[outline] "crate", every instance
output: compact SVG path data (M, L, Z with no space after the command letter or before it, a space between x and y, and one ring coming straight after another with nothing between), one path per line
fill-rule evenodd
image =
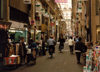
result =
M20 56L16 55L14 56L16 57L5 57L4 60L4 65L15 65L20 64Z

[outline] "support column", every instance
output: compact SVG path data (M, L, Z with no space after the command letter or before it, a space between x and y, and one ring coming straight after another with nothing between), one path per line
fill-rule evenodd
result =
M35 18L35 0L31 0L31 22L32 26L31 29L35 31L34 32L32 39L35 41L36 29L35 23L36 25Z
M48 32L48 39L50 35L50 34L49 30L50 32L50 17L48 19L48 30L47 28ZM50 8L48 6L48 11L49 17L50 15Z

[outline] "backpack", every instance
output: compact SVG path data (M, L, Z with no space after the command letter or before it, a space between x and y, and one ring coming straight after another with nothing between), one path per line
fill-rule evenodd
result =
M82 53L85 53L87 50L87 46L84 44L83 43L81 50Z

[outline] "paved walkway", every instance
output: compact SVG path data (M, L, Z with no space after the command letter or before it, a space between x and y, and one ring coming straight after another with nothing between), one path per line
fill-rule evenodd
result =
M53 59L49 59L47 54L47 56L42 56L37 59L37 64L33 66L23 66L15 70L9 71L10 72L82 72L82 65L78 65L76 62L76 58L75 55L71 55L69 52L69 49L67 44L65 42L65 47L63 51L63 53L59 53L58 50L58 44L56 47L56 52ZM5 72L7 72L6 70Z

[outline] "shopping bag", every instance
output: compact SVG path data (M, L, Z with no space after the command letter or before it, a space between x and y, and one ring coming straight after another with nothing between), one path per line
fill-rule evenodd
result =
M0 53L0 57L2 57L2 53Z
M32 54L35 59L36 56L36 51L37 50L33 49Z
M57 42L57 44L60 44L60 42Z
M32 54L31 49L27 49L27 54L31 54L31 52Z

